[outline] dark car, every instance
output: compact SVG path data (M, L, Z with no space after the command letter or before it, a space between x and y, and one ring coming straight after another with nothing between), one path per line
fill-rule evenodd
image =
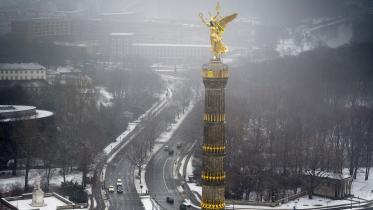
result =
M173 150L169 150L168 153L169 155L173 155L174 153L174 151Z
M181 203L179 207L180 210L187 210L188 209L188 205L184 204L186 203Z
M174 204L174 199L171 197L167 197L166 200L167 203Z
M118 185L117 188L117 192L119 193L123 193L123 186L122 185Z
M182 143L178 143L176 146L177 149L181 149L182 145Z

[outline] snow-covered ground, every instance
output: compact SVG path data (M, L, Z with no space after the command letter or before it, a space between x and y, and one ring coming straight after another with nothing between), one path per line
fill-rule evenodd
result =
M111 106L113 104L112 101L113 97L112 93L111 93L104 87L96 87L98 91L99 95L98 96L98 104L105 106Z
M349 205L352 203L356 210L359 203L362 204L368 200L373 200L373 175L371 175L367 181L364 180L365 176L365 171L362 169L357 172L357 179L353 181L352 189L351 190L354 197L343 200L334 200L322 197L317 196L313 196L313 199L308 199L308 196L304 196L300 198L278 206L274 207L261 206L243 205L233 205L237 209L293 209L295 205L296 209L309 209L318 207L322 208L326 208L331 206L344 205ZM198 186L194 183L187 183L190 189L194 193L198 193L200 197L202 194L202 187ZM186 177L193 175L193 170L192 161L193 157L191 157L188 163L184 163L184 160L182 163L187 165ZM227 205L227 209L234 207L231 205ZM347 168L343 173L348 173ZM199 200L199 196L195 196L198 200Z
M17 209L22 210L56 210L57 206L64 206L68 205L64 202L60 200L55 197L51 196L52 197L44 197L44 202L45 206L41 207L33 207L30 205L32 201L31 199L27 199L23 200L21 199L14 201L13 201L8 202L12 204L12 205L17 207Z
M25 177L24 174L24 170L20 170L16 172L20 174L20 175L14 177L6 178L0 178L0 192L4 193L8 192L17 187L23 189L24 187L24 181ZM50 185L53 186L60 186L63 181L63 178L60 172L62 170L60 169L53 169L53 173L50 179ZM41 169L32 169L29 173L29 186L33 186L34 182L39 175L43 180L45 176L45 170ZM66 181L71 181L81 183L82 177L82 173L78 171L73 171L73 172L66 175Z
M362 198L368 200L373 200L373 176L371 173L368 180L366 181L364 180L365 176L365 172L363 169L359 169L357 173L357 179L353 181L352 190L352 194L356 197ZM347 169L346 172L347 174Z

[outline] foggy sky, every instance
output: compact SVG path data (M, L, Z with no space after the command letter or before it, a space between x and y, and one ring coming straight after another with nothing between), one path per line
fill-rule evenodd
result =
M267 0L220 0L223 14L227 14L235 12L239 13L241 17L257 17L264 20L270 21L272 20L277 21L290 22L294 20L294 18L299 19L316 17L335 16L349 14L352 10L356 10L358 5L366 1L352 0ZM131 0L106 0L101 2L102 7L101 8L109 10L115 10L125 9L142 13L142 12L149 16L153 16L163 18L170 18L193 19L193 15L195 16L201 11L206 13L213 10L217 0Z
M330 17L344 15L348 15L364 7L368 0L220 0L223 14L229 14L235 12L239 12L240 16L245 18L252 17L257 17L265 21L271 21L289 23L300 19L318 17ZM217 0L62 0L0 0L0 8L5 6L14 5L21 5L28 6L37 5L40 7L53 3L60 10L92 9L94 7L98 8L99 12L120 12L129 11L139 13L147 17L198 20L197 12L204 12L213 11L215 5Z

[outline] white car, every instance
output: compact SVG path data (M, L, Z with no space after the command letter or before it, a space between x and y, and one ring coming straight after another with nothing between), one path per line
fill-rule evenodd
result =
M114 186L112 185L111 184L108 188L108 192L109 192L113 193L115 190Z
M117 186L122 186L123 185L122 180L123 179L117 179Z
M184 199L183 203L181 203L187 207L191 207L191 201L188 199Z

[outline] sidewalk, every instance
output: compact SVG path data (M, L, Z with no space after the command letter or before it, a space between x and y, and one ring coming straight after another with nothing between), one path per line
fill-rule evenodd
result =
M135 169L135 174L134 172L135 180L135 185L137 193L145 197L143 198L145 199L141 199L145 208L145 210L150 210L154 207L160 208L160 207L155 200L150 197L151 196L144 194L149 191L148 190L145 179L146 167L151 158L170 140L174 133L179 127L182 123L186 117L194 107L195 103L192 101L189 105L185 110L184 114L182 114L180 118L175 117L175 123L172 124L169 129L162 133L160 135L155 141L155 145L152 151L148 156L146 162L143 166L142 168L141 179L141 183L140 185L140 181L137 176L138 172L138 169ZM148 205L150 201L154 205Z

